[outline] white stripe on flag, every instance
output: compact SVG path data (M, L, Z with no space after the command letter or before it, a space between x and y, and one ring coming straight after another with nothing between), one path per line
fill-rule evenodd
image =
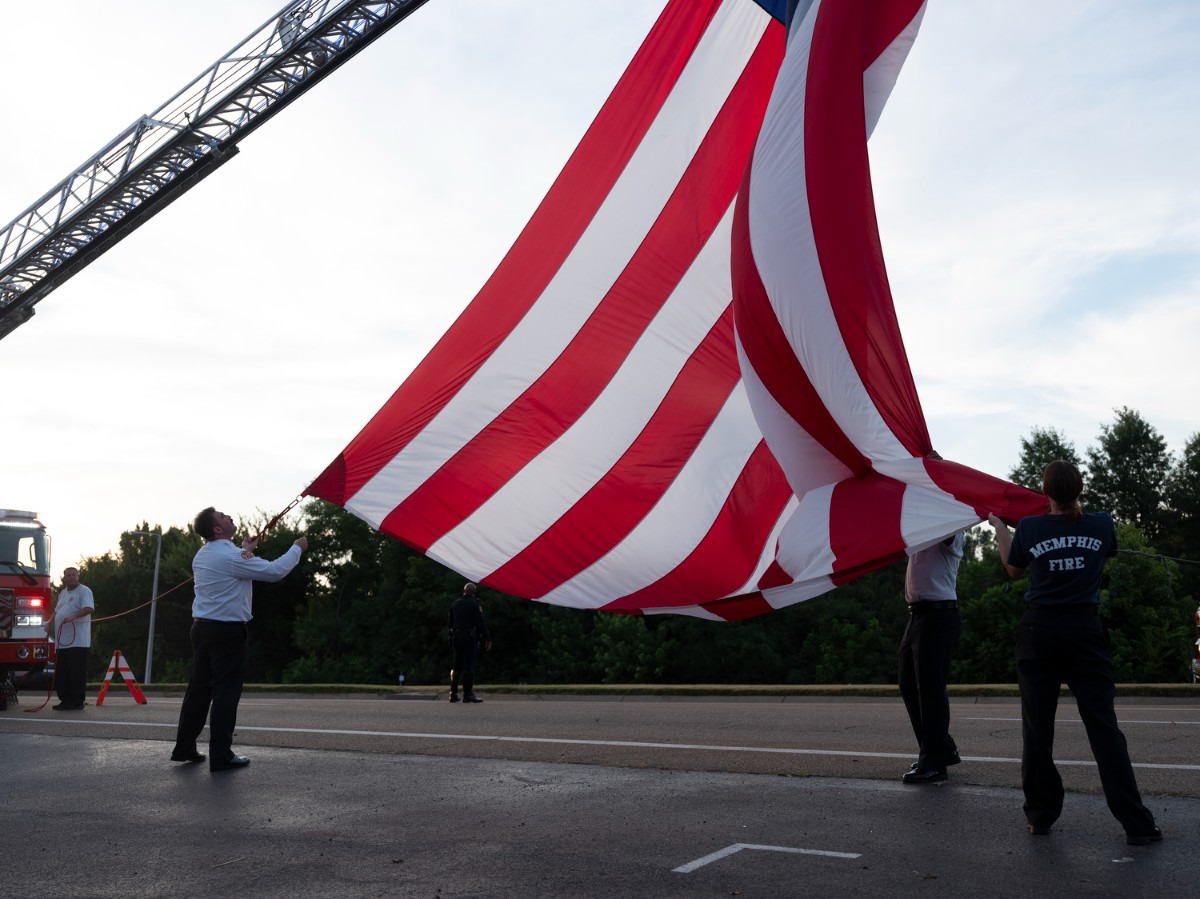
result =
M696 348L729 306L729 261L728 252L731 212L727 213L695 262L632 350L606 389L576 422L469 517L428 549L437 558L474 559L478 570L494 572L529 545L591 489L634 443Z

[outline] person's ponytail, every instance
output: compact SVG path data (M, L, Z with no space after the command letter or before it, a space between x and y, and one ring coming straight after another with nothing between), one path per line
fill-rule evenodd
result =
M1042 492L1053 501L1061 512L1072 522L1077 522L1083 517L1079 499L1083 484L1081 474L1073 464L1065 460L1058 459L1048 464L1043 473Z

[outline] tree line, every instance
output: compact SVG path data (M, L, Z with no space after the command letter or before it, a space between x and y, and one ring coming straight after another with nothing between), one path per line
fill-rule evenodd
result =
M809 601L747 621L723 623L678 616L638 616L559 608L479 589L494 646L480 661L479 682L522 684L895 684L897 648L908 618L903 596L905 562L901 561ZM247 681L264 683L392 684L439 685L448 683L447 610L461 592L463 577L374 531L357 518L323 501L313 501L269 532L258 553L274 559L302 532L311 545L295 572L277 584L256 583ZM1070 459L1085 473L1084 509L1112 511L1122 551L1106 568L1100 609L1110 633L1118 683L1188 682L1196 635L1194 623L1200 580L1200 541L1200 433L1191 437L1178 457L1170 453L1162 436L1135 411L1122 407L1082 456L1065 436L1053 429L1033 428L1009 477L1015 482L1039 490L1041 471L1054 458ZM982 525L969 531L958 583L964 634L951 677L955 683L1015 683L1013 643L1027 582L1010 580L1002 568L993 533ZM97 612L89 676L101 678L115 648L122 650L137 676L144 678L156 537L134 532L154 530L145 520L121 535L117 551L83 561L80 577L96 594ZM190 670L191 560L203 541L188 526L163 529L152 660L154 683L184 683ZM262 514L241 519L247 533L265 524Z

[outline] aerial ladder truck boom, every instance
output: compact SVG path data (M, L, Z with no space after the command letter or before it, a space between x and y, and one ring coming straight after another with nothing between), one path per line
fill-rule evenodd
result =
M40 300L237 153L238 142L429 0L293 0L154 112L141 117L0 231L0 339L31 317Z

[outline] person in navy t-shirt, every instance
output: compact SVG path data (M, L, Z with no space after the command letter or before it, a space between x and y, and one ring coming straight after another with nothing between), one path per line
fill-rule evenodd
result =
M1162 834L1140 796L1124 736L1118 725L1114 707L1115 688L1111 652L1099 613L1101 576L1105 562L1117 552L1116 530L1108 512L1082 513L1078 499L1082 491L1082 477L1074 465L1061 459L1049 464L1043 473L1043 490L1050 502L1050 513L1020 519L1013 534L996 514L989 515L1006 569L1014 579L1029 574L1025 611L1018 627L1016 658L1023 724L1022 785L1025 797L1024 807L1030 834L1047 835L1063 809L1064 789L1052 757L1056 708L1062 683L1067 684L1075 698L1095 758L1110 811L1124 827L1129 845L1142 845L1162 840Z

